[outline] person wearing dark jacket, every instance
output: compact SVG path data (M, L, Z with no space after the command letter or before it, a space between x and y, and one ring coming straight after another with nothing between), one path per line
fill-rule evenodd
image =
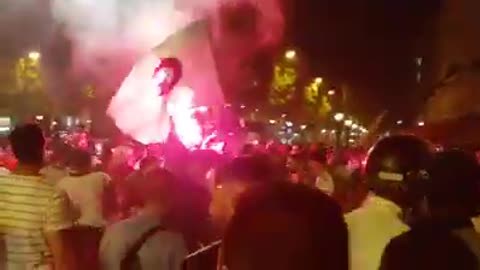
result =
M412 225L411 230L393 239L385 250L382 261L381 270L408 269L480 269L480 236L475 230L471 218L478 215L480 203L480 169L475 157L458 150L450 150L436 154L428 171L428 180L424 186L426 201L425 206L417 222Z

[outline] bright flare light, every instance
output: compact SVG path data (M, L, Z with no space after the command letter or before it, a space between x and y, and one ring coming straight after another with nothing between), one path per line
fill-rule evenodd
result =
M41 55L39 52L33 51L29 53L28 56L31 60L36 61L40 59Z
M335 121L340 122L344 119L345 115L342 113L336 113L334 116Z
M327 94L330 96L336 95L335 94L335 90L331 89L333 90L329 90Z
M422 126L421 127L425 126L425 122L421 121L419 123L418 121L418 126Z
M292 60L296 58L296 51L294 50L288 50L285 54L285 58L289 59L287 60Z

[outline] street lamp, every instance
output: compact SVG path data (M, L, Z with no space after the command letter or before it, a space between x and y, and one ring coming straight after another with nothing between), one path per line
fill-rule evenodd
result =
M317 77L317 79L316 77L314 81L315 83L315 84L319 85L323 83L323 78L319 77Z
M344 113L336 113L334 116L334 120L337 122L341 122L345 117Z
M345 125L345 126L350 127L353 125L353 120L349 119L348 119L344 121Z
M330 90L326 93L330 96L336 95L335 94L335 90L332 89Z
M286 59L290 60L294 60L296 57L296 51L294 50L288 50L287 52L286 50L285 57Z
M403 121L401 120L399 120L395 123L398 125L402 125L403 123Z
M42 56L41 55L40 53L36 51L31 51L33 52L29 52L28 56L31 60L35 61L40 60L38 59Z
M419 123L418 121L418 126L422 127L425 126L425 122L421 121Z
M354 123L352 125L352 129L357 129L359 127L358 124Z

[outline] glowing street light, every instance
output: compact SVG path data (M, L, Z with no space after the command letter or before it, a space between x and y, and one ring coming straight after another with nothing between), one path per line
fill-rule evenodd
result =
M334 116L334 120L338 122L341 122L345 117L344 113L336 113Z
M40 59L41 55L40 53L36 51L31 51L33 52L29 52L28 56L31 60L36 61L38 61Z
M271 119L270 121L269 119L269 123L272 124L276 124L276 120Z
M425 126L425 122L421 121L419 123L418 121L418 126L422 127Z
M358 124L354 123L352 125L352 129L357 129L359 127Z
M294 50L288 50L287 52L286 50L285 57L286 59L291 60L295 59L296 57L296 51Z
M399 120L395 123L398 125L402 125L403 123L403 121L401 120Z
M345 126L350 127L353 125L353 120L349 119L348 119L344 121L345 125Z
M330 96L334 96L335 94L335 90L332 89L330 90L326 93Z
M327 130L326 129L322 129L321 132L323 134L327 133Z
M319 77L317 77L317 79L316 77L314 81L315 83L315 84L319 85L323 83L323 78Z

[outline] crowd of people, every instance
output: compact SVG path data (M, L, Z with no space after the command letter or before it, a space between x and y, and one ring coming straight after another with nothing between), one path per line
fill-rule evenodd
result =
M127 269L196 270L315 270L480 269L480 234L475 228L475 217L480 214L480 168L475 155L458 149L435 150L428 142L412 135L392 135L381 139L367 152L361 149L332 150L320 144L293 147L285 145L247 145L237 155L223 155L213 151L181 151L175 147L164 147L164 160L154 156L145 156L136 168L127 162L111 159L96 167L92 165L92 154L80 149L72 149L59 155L55 153L45 156L45 140L42 130L34 124L24 124L15 128L9 136L9 148L15 159L14 163L0 171L0 269L90 269L123 270Z

